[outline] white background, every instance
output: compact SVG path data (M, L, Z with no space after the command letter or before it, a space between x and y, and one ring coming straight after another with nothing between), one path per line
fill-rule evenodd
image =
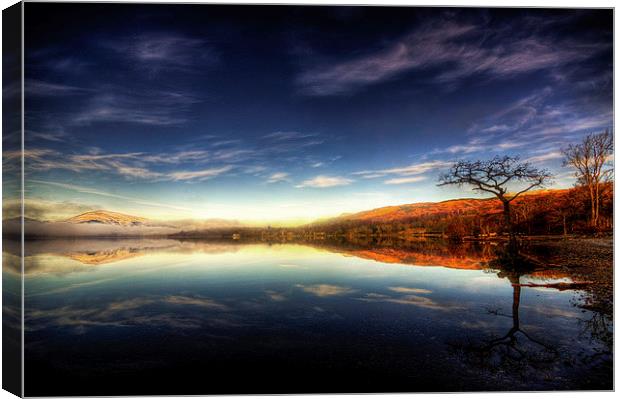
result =
M294 0L283 1L277 0L258 1L254 0L202 1L177 1L173 0L163 1L150 1L150 3L238 3L247 4L251 3L260 4L320 4L327 5L342 4L404 5L449 6L537 7L592 8L602 7L606 8L615 7L615 1L592 0L588 1L578 0L548 1L506 1L502 0L473 2L465 0L424 1L402 0L389 0L385 1L371 0ZM548 392L546 393L479 393L457 394L395 394L381 395L381 399L398 399L409 397L417 399L444 398L456 396L463 397L475 397L480 396L491 399L496 398L517 399L543 396L551 398L580 398L611 397L616 395L610 392L603 393L587 392ZM293 395L294 397L313 398L333 398L346 399L359 397L363 395ZM15 1L7 0L0 0L3 9L15 3ZM0 391L0 399L15 397L5 391ZM614 43L618 42L618 31L614 29ZM618 56L614 50L614 68L617 64ZM618 83L614 78L614 93L617 92ZM264 396L243 396L242 398L264 398ZM615 381L618 381L618 368L615 367ZM615 211L615 226L618 226L618 215ZM614 242L614 249L617 254L618 243ZM614 11L614 27L616 26L616 15ZM617 113L617 105L614 103L614 113ZM224 398L241 398L235 396L227 396ZM618 357L616 353L615 360L616 365ZM617 295L617 285L615 285L615 292ZM0 362L0 371L3 366Z

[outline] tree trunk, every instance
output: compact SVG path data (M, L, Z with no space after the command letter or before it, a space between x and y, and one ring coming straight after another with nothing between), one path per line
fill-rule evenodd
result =
M596 227L596 206L595 199L594 188L591 183L589 189L591 204L591 223L592 227Z
M503 201L503 212L505 228L506 228L508 232L511 237L514 235L513 227L511 217L510 206L510 202L508 201Z
M516 237L511 217L510 201L502 200L503 204L503 211L505 228L507 228L509 235L509 250L512 255L516 254L517 250L517 244Z
M518 330L520 326L519 325L519 308L520 304L521 286L518 284L513 284L513 297L512 312L513 324L513 328Z
M600 184L596 183L595 190L595 211L594 226L595 228L598 226L599 208L599 202L600 198L599 185Z
M563 235L566 236L567 234L566 217L566 215L563 215Z

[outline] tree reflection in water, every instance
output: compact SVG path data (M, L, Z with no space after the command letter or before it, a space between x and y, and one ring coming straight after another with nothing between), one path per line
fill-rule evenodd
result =
M500 309L487 309L487 313L502 317L506 317L512 319L512 326L502 337L478 339L468 337L463 341L450 344L459 357L477 373L485 373L500 380L512 377L517 377L526 382L529 376L546 376L551 379L552 371L557 369L560 364L569 368L577 362L591 365L592 369L597 371L587 378L583 378L576 388L586 389L591 386L600 386L600 382L609 379L609 372L612 368L613 324L610 316L591 308L592 316L589 320L581 320L583 327L582 335L603 344L603 348L593 354L583 354L579 359L570 357L551 337L540 337L525 330L520 321L520 309L522 290L526 287L544 287L548 289L565 290L577 285L568 283L550 284L523 284L522 277L540 273L549 273L548 269L530 261L509 245L506 250L499 250L496 258L489 263L489 272L496 273L498 277L507 279L512 284L512 314L503 313ZM564 379L555 377L560 388ZM535 389L530 385L526 389ZM582 303L575 305L584 307Z
M485 362L490 366L496 367L501 366L518 367L526 366L538 369L547 365L551 365L558 360L559 354L558 350L551 344L533 336L521 327L519 313L522 287L520 283L520 278L524 273L513 271L499 271L498 276L502 278L507 278L511 283L513 288L512 307L512 314L508 315L496 310L489 310L489 312L498 316L508 317L512 319L512 326L504 336L476 345L470 345L465 349L476 355L479 365L483 366Z

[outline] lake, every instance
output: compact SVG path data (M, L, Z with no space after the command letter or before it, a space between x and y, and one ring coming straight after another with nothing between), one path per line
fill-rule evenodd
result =
M393 243L252 243L135 239L127 240L48 240L27 242L25 264L25 392L26 396L168 394L442 391L612 389L611 316L581 307L588 292L553 284L574 282L573 276L555 268L530 268L525 271L506 270L492 261L498 246L477 244L454 245L426 239L404 245Z

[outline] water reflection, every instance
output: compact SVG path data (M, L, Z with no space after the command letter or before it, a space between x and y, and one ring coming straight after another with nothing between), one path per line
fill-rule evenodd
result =
M557 340L546 331L536 328L528 332L529 326L523 326L520 320L522 289L572 290L593 288L592 282L578 281L585 276L580 274L576 276L566 272L558 271L558 264L551 267L534 261L524 252L515 252L513 247L496 251L496 256L490 263L496 270L497 276L508 280L513 288L511 314L506 314L500 309L487 309L490 314L511 319L512 323L505 334L497 337L478 339L470 337L452 344L466 364L473 365L475 370L497 384L505 383L507 378L516 378L513 383L525 389L544 389L550 383L580 378L581 382L580 389L597 389L592 379L601 378L602 370L611 369L613 356L611 342L599 338L613 334L610 323L591 323L595 320L610 320L601 312L592 312L591 318L581 319L577 323L587 327L578 334L579 338L590 337L587 343L592 344L592 354L584 356L576 355L574 349L579 348L580 340L567 349L566 345L572 345ZM583 376L571 373L578 363L589 364L590 374ZM549 316L558 315L557 310L547 309ZM545 376L543 383L534 382L539 375ZM544 281L531 281L532 277L545 277ZM563 365L567 368L561 372L559 365ZM555 281L547 281L548 277L553 277ZM575 304L583 307L585 302ZM565 316L560 311L559 316Z
M563 269L536 264L516 269L497 262L498 246L473 243L452 246L436 240L399 242L329 242L292 244L189 241L183 240L115 240L35 241L26 246L26 357L27 395L172 393L189 394L228 392L326 392L556 389L611 388L611 317L586 307L589 287L579 275ZM245 384L233 382L241 374ZM212 377L205 384L204 373Z
M513 374L518 376L525 389L535 389L539 387L524 385L523 382L531 380L529 374L547 372L559 361L560 353L552 340L547 341L540 331L527 332L525 327L520 323L520 307L522 286L520 282L521 273L500 271L498 276L509 280L513 287L511 313L507 314L498 309L488 309L489 313L499 317L509 318L512 322L507 332L499 337L481 340L477 340L467 337L467 341L453 345L465 356L465 362L474 365L476 370L483 370L492 375L502 374L509 375ZM504 381L497 381L501 384Z

